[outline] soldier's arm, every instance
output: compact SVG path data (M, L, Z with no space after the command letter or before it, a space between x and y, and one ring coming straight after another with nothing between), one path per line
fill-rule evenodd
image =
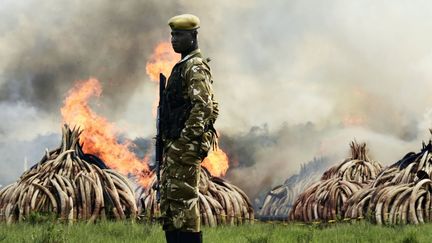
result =
M217 101L215 100L214 95L212 95L213 111L210 117L210 120L214 123L216 120L219 114L219 105Z
M209 70L201 63L194 63L184 72L187 88L187 92L189 97L191 101L192 107L188 118L185 123L185 126L181 133L181 137L187 140L191 140L198 137L203 136L205 124L207 120L212 118L213 110L214 106L213 101L213 93L210 80L211 78L210 70Z

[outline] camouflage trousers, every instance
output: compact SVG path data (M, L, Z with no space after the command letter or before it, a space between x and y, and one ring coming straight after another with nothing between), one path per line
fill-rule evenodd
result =
M199 153L198 141L190 141L184 144L175 143L168 143L169 146L165 149L163 168L161 178L161 211L163 222L163 229L166 231L177 230L191 232L200 232L200 218L198 189L200 174L200 165L202 158Z

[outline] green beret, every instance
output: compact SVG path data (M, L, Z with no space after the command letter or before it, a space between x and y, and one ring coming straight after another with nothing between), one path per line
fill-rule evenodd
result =
M190 14L181 14L183 15L178 15L173 17L169 19L168 23L172 30L194 30L199 28L200 26L200 21L198 17L194 15Z

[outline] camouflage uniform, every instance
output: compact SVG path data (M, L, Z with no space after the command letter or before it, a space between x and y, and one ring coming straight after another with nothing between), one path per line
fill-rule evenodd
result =
M164 95L165 103L163 116L164 160L161 181L161 209L164 230L168 231L175 230L194 232L200 232L200 216L198 198L198 189L200 174L200 164L215 143L216 135L213 125L218 115L218 105L213 96L211 73L208 64L202 57L199 48L185 57L175 65L169 78Z

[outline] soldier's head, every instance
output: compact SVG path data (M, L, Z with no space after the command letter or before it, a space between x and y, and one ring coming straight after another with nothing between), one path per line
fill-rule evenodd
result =
M200 22L199 18L193 15L189 14L185 14L181 15L175 16L170 19L168 23L171 28L171 43L175 52L183 54L186 54L198 48L197 34L197 30Z

